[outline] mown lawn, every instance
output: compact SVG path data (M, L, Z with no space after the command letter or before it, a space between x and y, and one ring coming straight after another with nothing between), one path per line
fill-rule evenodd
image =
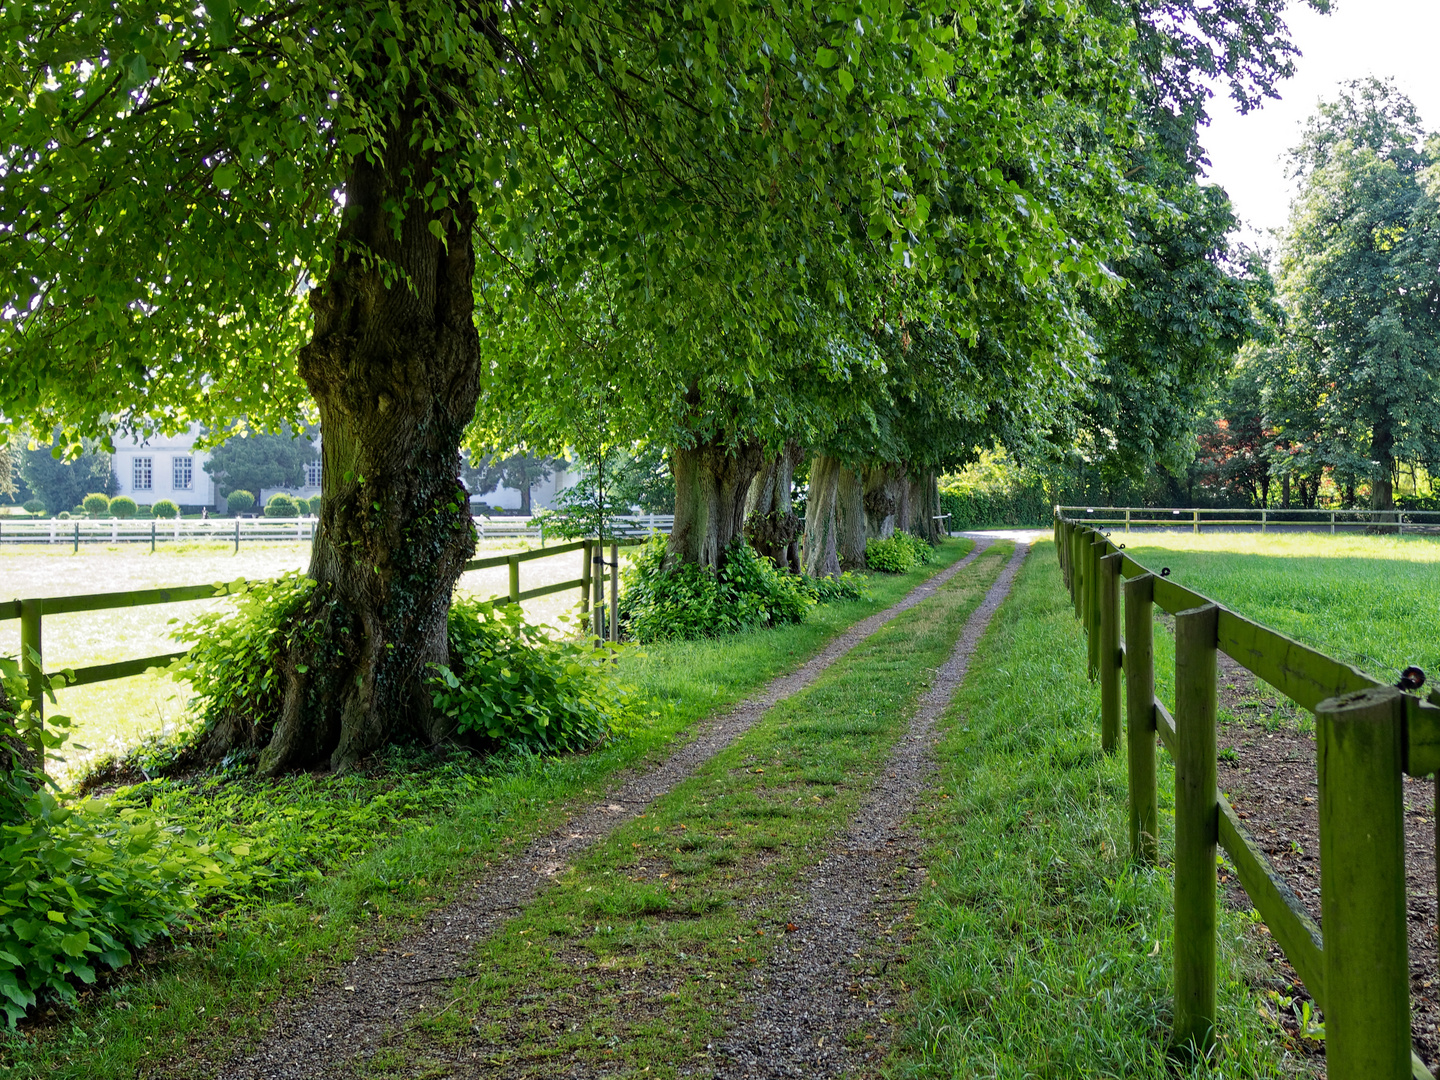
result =
M294 777L283 781L155 782L138 794L164 811L175 825L202 831L215 821L266 840L246 857L261 855L274 874L268 889L211 910L172 946L160 947L104 987L86 991L78 1009L41 1009L35 1023L0 1039L0 1066L9 1076L58 1080L127 1075L184 1059L187 1048L254 1034L281 995L302 994L317 973L412 931L421 917L451 899L476 866L563 820L568 805L600 796L617 771L664 753L667 744L698 718L730 704L818 651L840 631L896 600L972 548L964 540L946 542L934 564L906 575L873 577L868 599L816 607L804 624L707 641L625 650L619 669L655 706L649 725L592 753L558 758L451 758L434 762L394 757L362 775L339 778Z

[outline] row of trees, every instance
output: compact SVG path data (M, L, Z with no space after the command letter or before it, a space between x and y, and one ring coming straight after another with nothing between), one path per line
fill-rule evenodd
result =
M1221 381L1201 380L1189 386L1187 407L1174 407L1174 427L1164 451L1093 455L1089 474L1100 498L1202 504L1222 501L1313 509L1322 498L1339 505L1394 509L1396 483L1408 475L1413 493L1440 469L1440 141L1427 134L1412 102L1387 81L1368 79L1348 84L1336 99L1321 105L1289 159L1300 190L1280 242L1272 300L1257 303L1255 331Z
M75 438L232 422L323 424L324 509L310 572L319 585L276 663L286 683L279 715L236 728L274 772L322 759L341 769L392 737L445 735L422 680L446 655L445 612L474 538L456 454L461 444L601 461L619 447L663 447L676 485L671 560L718 568L744 534L786 566L796 564L791 475L809 462L806 561L819 574L856 559L865 529L934 522L935 475L997 442L1021 456L1077 440L1118 442L1141 458L1167 442L1174 414L1253 325L1257 273L1225 250L1229 204L1198 184L1205 99L1218 78L1248 107L1291 70L1280 0L1128 5L954 0L888 5L581 0L577 5L302 0L282 7L248 0L206 6L151 0L136 8L31 0L24 19L0 20L0 52L9 85L0 151L0 275L12 300L0 322L0 415Z

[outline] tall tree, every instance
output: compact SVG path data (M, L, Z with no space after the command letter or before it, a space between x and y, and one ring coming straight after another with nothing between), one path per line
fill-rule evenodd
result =
M317 459L318 453L308 436L286 432L280 433L251 432L231 437L214 449L203 467L213 478L222 497L235 490L247 490L259 499L262 488L298 488L305 485L304 465Z
M0 109L0 275L8 305L0 322L0 416L107 438L116 422L126 431L303 420L313 397L323 426L324 509L309 572L322 585L279 667L285 682L282 711L237 735L262 745L261 768L270 773L322 760L342 769L391 738L446 735L423 684L430 665L447 660L445 611L474 538L456 455L480 391L481 355L476 316L531 324L533 358L553 302L599 282L700 372L733 380L768 379L770 333L788 333L818 296L844 310L838 291L855 263L966 283L992 255L1046 225L992 149L1040 129L1011 122L1044 96L1010 89L1018 64L1081 72L1105 96L1092 108L1100 138L1116 133L1117 37L1080 8L1026 9L986 0L964 11L940 0L902 7L785 0L761 6L586 0L577 6L370 0L194 3L27 0L0 15L0 67L8 90ZM1008 213L963 215L944 206L975 185L1004 194ZM1095 252L1068 247L1065 273L1098 272ZM1027 246L1029 275L1050 274L1052 245ZM1111 176L1102 157L1078 175ZM737 346L705 355L722 334Z
M1339 98L1322 105L1292 158L1301 187L1281 249L1281 293L1289 315L1285 354L1313 388L1319 410L1308 438L1329 443L1337 472L1352 471L1371 486L1373 509L1393 510L1393 482L1400 463L1440 465L1440 289L1440 141L1428 141L1414 105L1389 82L1371 79L1349 83Z
M114 494L119 488L112 471L110 457L90 441L77 446L68 443L57 434L51 445L40 444L20 452L18 466L19 474L34 495L45 503L47 512L53 515L77 507L88 493Z

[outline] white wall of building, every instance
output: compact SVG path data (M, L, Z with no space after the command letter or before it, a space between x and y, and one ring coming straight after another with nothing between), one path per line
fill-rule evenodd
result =
M117 443L111 465L117 484L117 494L129 496L140 506L149 506L165 498L181 506L216 506L214 479L202 468L209 459L208 452L194 450L194 443L199 433L198 426L186 434L172 437L157 436L143 441L135 440L129 445Z
M531 506L532 512L553 508L557 497L564 490L575 485L581 479L578 471L556 468L548 479L536 482L531 488ZM483 504L497 509L517 511L521 508L522 496L520 491L502 485L488 494L471 496L472 504Z

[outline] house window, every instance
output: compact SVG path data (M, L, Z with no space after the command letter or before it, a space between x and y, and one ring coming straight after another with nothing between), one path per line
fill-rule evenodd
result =
M178 456L173 459L173 489L178 490L191 490L193 483L193 471L192 458L186 454L185 456Z
M305 482L307 487L321 487L321 463L317 461L305 463Z
M140 491L147 491L152 489L152 457L136 457L133 461L132 477L133 483L133 490Z

